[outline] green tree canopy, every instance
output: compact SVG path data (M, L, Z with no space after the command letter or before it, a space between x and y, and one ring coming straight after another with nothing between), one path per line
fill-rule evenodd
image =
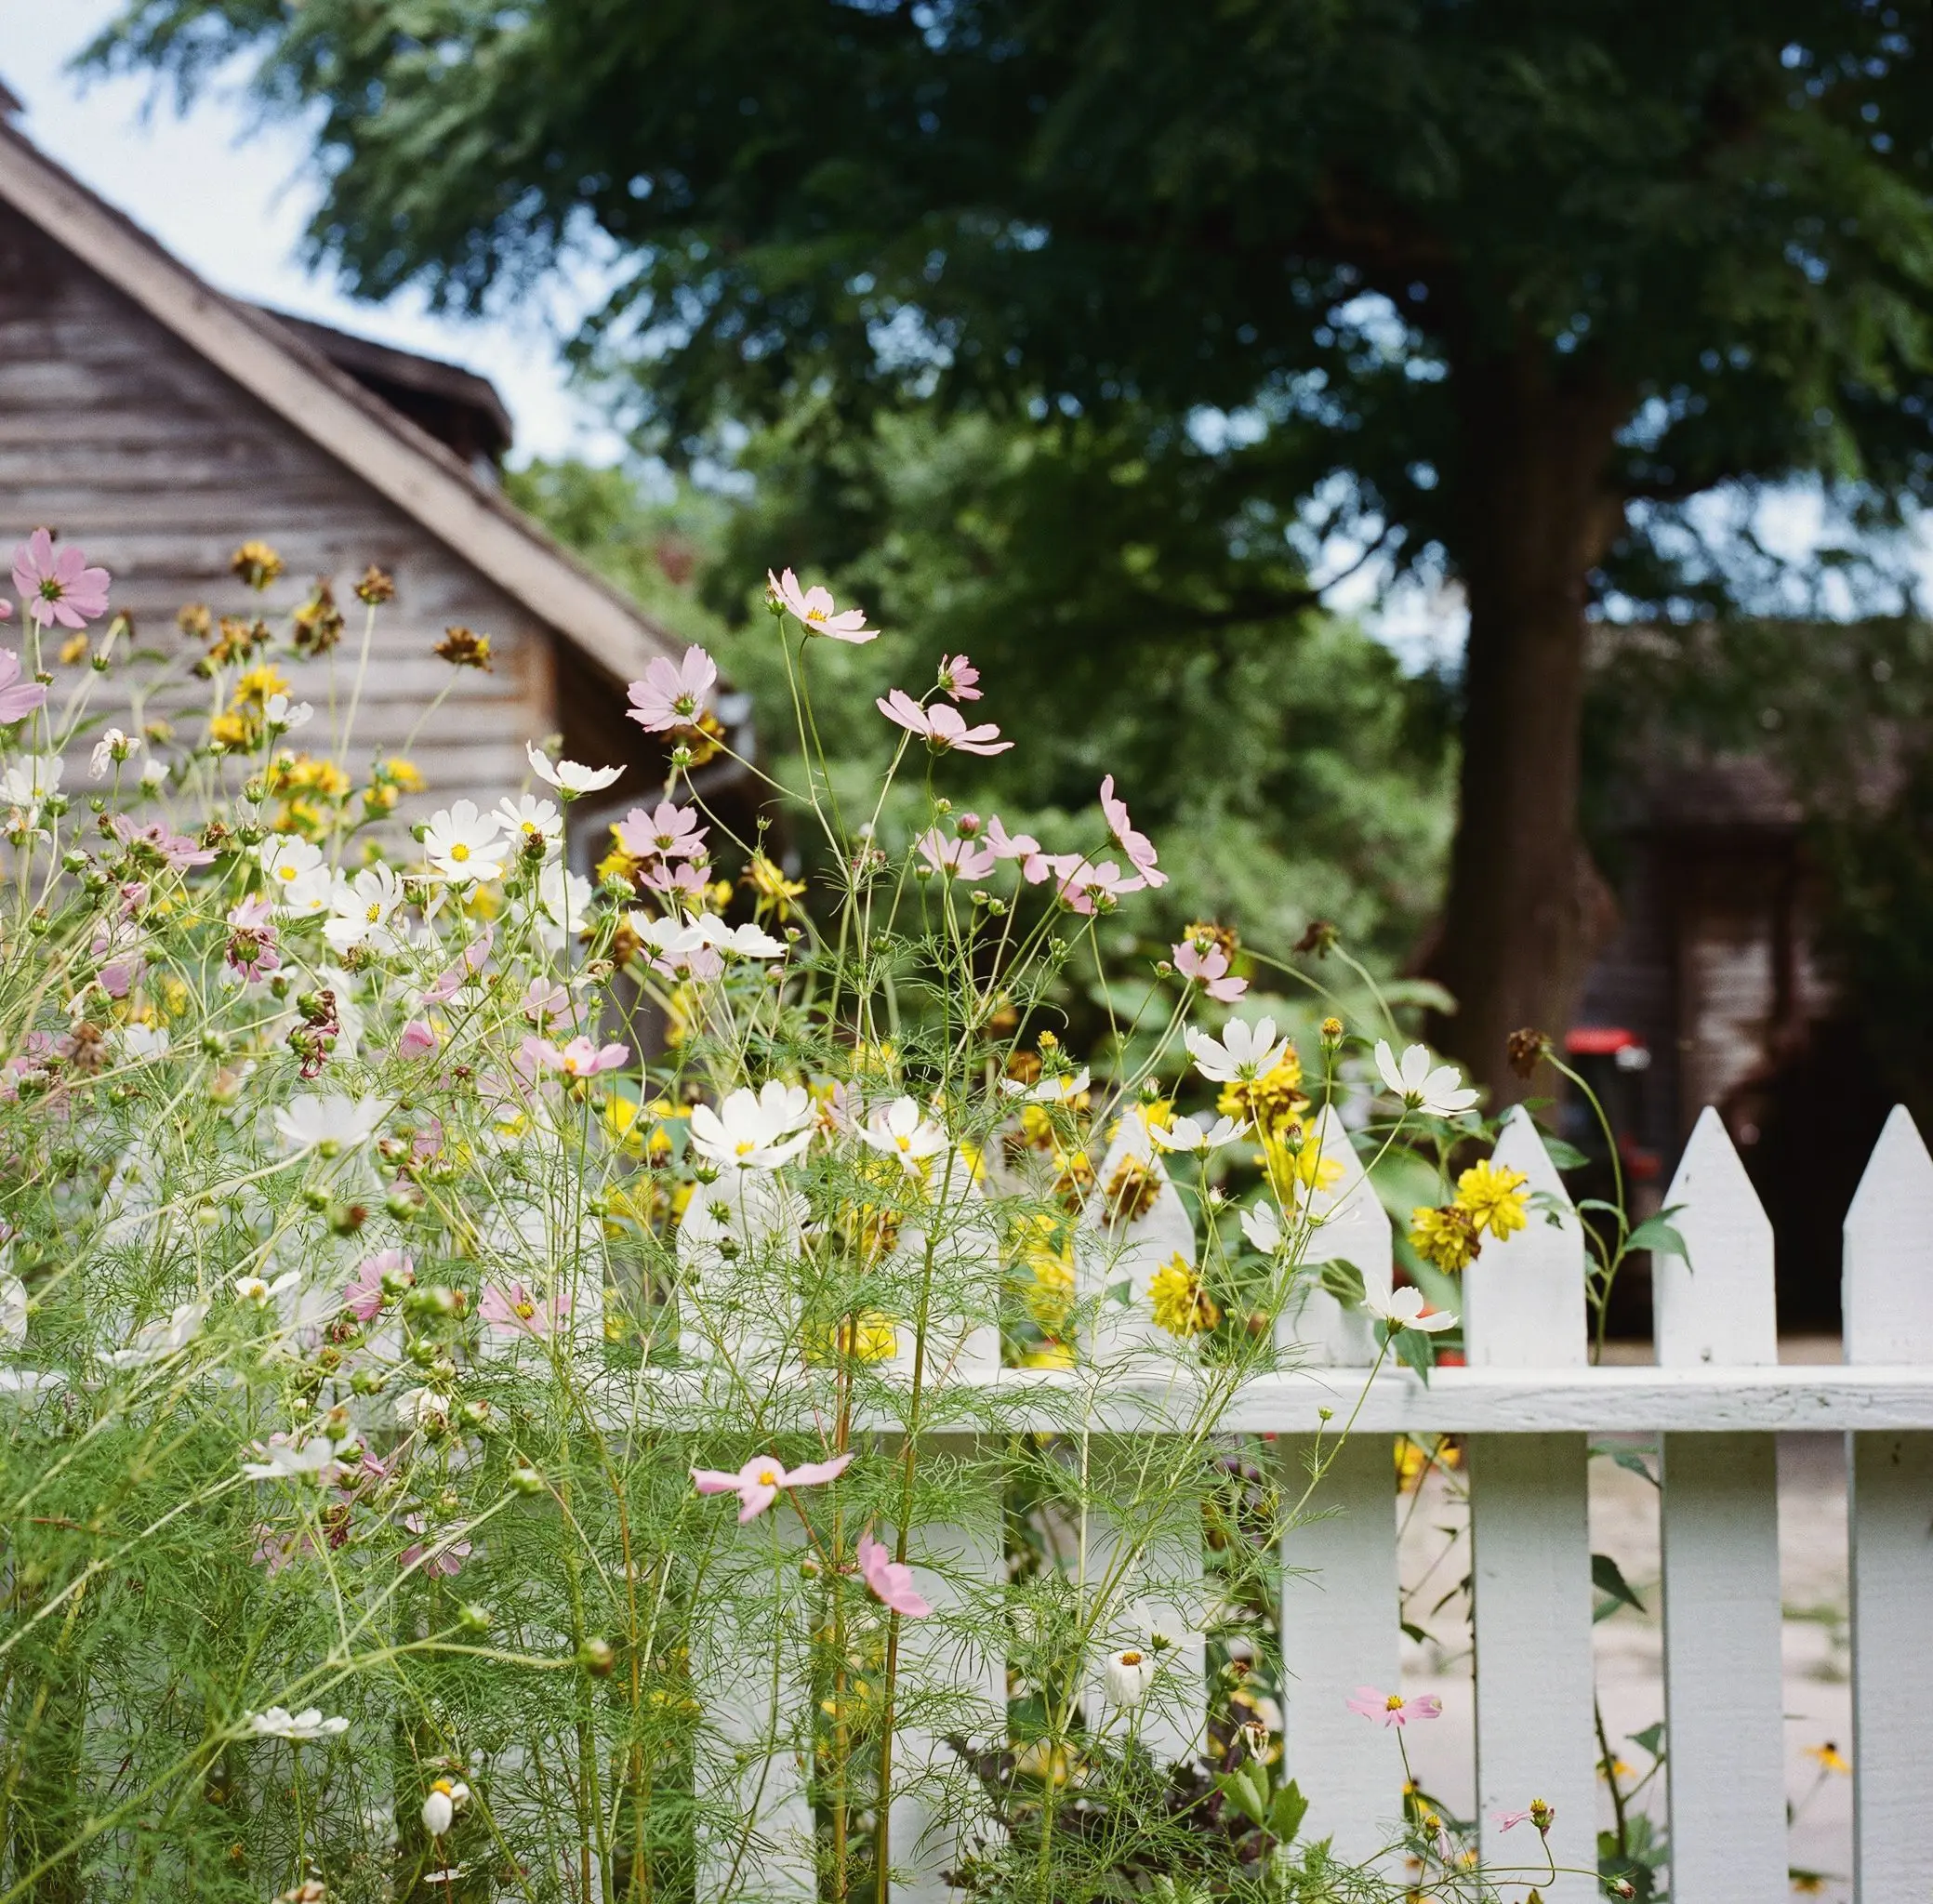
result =
M1884 525L1933 483L1933 108L1925 13L1867 0L1218 0L1196 7L1078 0L132 0L99 54L195 80L242 52L276 104L314 108L328 187L311 233L318 252L371 297L412 284L461 306L546 268L563 247L595 231L619 260L619 288L581 341L588 361L628 377L642 438L691 457L746 425L816 406L846 428L910 405L1070 419L1218 447L1228 471L1227 543L1318 509L1402 565L1437 565L1463 581L1471 603L1459 827L1437 971L1464 1002L1450 1039L1503 1090L1502 1040L1516 1023L1561 1018L1584 957L1591 881L1576 823L1584 619L1595 605L1692 615L1728 602L1735 571L1686 505L1717 486L1818 476L1860 522ZM1177 614L1169 639L1198 640L1198 624Z

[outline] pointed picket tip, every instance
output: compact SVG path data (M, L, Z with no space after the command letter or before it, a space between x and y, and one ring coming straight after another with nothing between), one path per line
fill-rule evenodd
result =
M1463 1272L1465 1355L1471 1367L1577 1367L1588 1362L1584 1237L1570 1198L1529 1114L1519 1104L1509 1111L1491 1156L1495 1165L1522 1173L1532 1192L1543 1193L1558 1203L1558 1211L1532 1207L1526 1227L1504 1240L1487 1239L1479 1256Z
M1888 1116L1844 1223L1844 1358L1847 1363L1907 1364L1933 1362L1933 1159L1905 1106L1897 1104Z
M1656 1352L1660 1367L1772 1366L1778 1361L1772 1227L1718 1113L1709 1105L1701 1112L1665 1197L1665 1207L1682 1206L1667 1222L1685 1242L1688 1257L1656 1250L1651 1255Z
M1299 1289L1276 1320L1276 1346L1290 1359L1318 1366L1366 1367L1375 1360L1375 1344L1367 1317L1347 1310L1308 1273L1308 1265L1345 1260L1362 1273L1366 1289L1386 1300L1393 1286L1394 1242L1391 1221L1368 1177L1346 1128L1332 1105L1325 1105L1308 1133L1323 1159L1337 1163L1341 1173L1326 1191L1318 1191L1310 1203L1317 1223L1303 1251Z

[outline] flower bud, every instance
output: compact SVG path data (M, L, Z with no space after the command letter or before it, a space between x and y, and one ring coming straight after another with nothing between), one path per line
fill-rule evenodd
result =
M493 1616L488 1608L477 1603L467 1603L458 1609L457 1619L459 1628L465 1632L479 1633L486 1632L492 1623Z
M515 1492L527 1498L545 1492L545 1483L541 1473L528 1462L521 1462L512 1470L510 1484Z
M580 1643L576 1655L577 1664L593 1677L608 1677L615 1668L616 1655L609 1642L600 1637L589 1637Z

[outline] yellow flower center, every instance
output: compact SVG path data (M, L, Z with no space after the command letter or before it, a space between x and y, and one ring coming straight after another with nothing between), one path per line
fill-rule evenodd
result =
M366 910L365 917L368 922L374 923L379 921L381 915L380 902L371 902Z
M781 1478L780 1473L777 1469L769 1466L760 1469L757 1476L758 1484L764 1486L778 1486Z
M756 1144L750 1141L740 1141L735 1147L735 1154L740 1157L751 1154L757 1147Z
M1385 1703L1387 1711L1399 1711L1404 1706L1404 1699L1398 1694L1392 1694L1387 1697Z
M1139 1651L1130 1650L1121 1653L1119 1657L1119 1663L1127 1667L1138 1666L1143 1660L1143 1656Z
M296 868L291 865L285 864L277 867L275 871L275 877L285 883L293 882L298 876Z
M470 847L466 843L459 841L452 845L449 851L449 858L460 864L468 861L471 855Z
M513 1305L515 1313L521 1319L528 1320L535 1315L536 1311L535 1305L526 1300L519 1302Z

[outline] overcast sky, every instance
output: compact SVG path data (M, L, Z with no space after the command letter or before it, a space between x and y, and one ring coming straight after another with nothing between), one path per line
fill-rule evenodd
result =
M299 124L265 126L233 84L204 97L184 119L176 115L171 92L145 112L150 88L141 79L79 82L65 70L69 60L117 10L115 0L0 0L0 77L26 104L25 129L33 141L220 289L393 344L457 362L490 377L514 416L518 458L576 452L608 461L620 450L616 439L566 392L557 353L558 325L575 322L589 291L560 291L557 310L493 322L468 323L431 317L413 297L377 306L345 298L297 261L301 233L317 196L308 174L308 142Z

